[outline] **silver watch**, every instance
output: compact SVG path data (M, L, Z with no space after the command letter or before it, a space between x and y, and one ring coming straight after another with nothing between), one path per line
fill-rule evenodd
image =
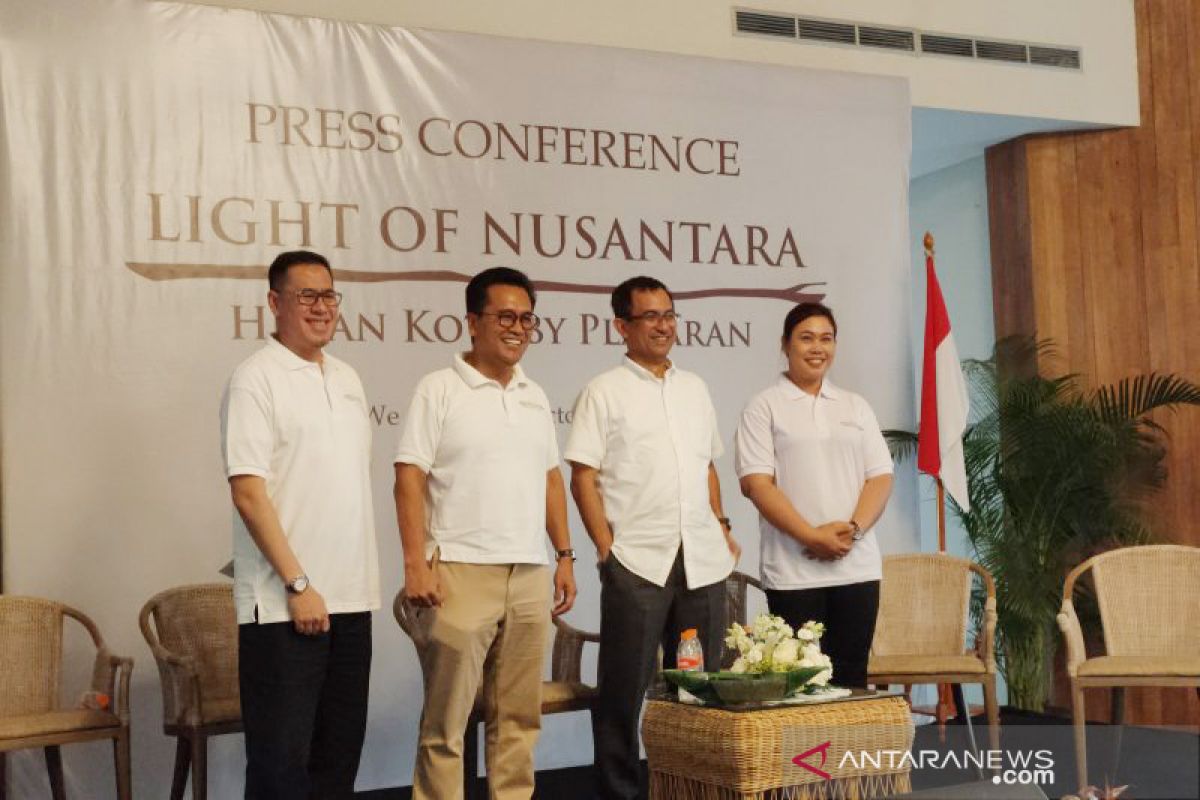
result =
M861 540L865 534L860 525L855 520L852 519L848 522L852 530L852 538L855 542Z
M306 591L309 586L309 578L304 574L302 574L285 583L285 588L289 593L298 595Z

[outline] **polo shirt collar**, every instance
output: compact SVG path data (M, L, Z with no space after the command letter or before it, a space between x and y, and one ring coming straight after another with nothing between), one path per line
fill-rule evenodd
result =
M641 379L656 381L660 380L654 373L637 363L626 354L623 358L623 365L629 369ZM677 371L673 361L669 361L667 370L661 380L665 380Z
M474 389L484 385L490 384L500 387L499 382L484 375L466 361L463 353L455 353L453 367L462 380L466 383L469 388ZM514 368L514 374L509 383L509 387L525 387L527 379L519 363Z
M267 349L276 360L287 369L294 370L315 367L319 369L322 365L302 358L285 346L272 333L267 340ZM324 359L323 364L328 367L331 363L329 359Z
M781 373L778 379L779 386L785 397L790 400L795 400L812 396L805 392L789 379L786 373ZM818 393L821 398L832 400L839 399L842 391L826 378L823 383Z

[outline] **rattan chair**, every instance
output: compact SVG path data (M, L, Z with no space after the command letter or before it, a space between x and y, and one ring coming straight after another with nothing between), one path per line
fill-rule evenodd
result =
M231 587L227 582L176 587L157 594L144 605L139 615L139 625L160 670L163 701L164 733L177 739L171 798L175 800L182 798L187 782L190 763L193 799L201 800L207 796L207 739L211 736L240 732L242 728L238 674L237 626Z
M1123 722L1124 686L1189 686L1200 687L1200 548L1177 545L1153 545L1115 549L1087 559L1069 573L1064 584L1062 608L1056 619L1067 643L1067 670L1071 688L1078 786L1087 786L1084 688L1113 687L1113 724ZM1087 657L1083 634L1072 600L1077 581L1090 569L1102 625L1105 655Z
M0 760L10 750L43 747L52 795L57 800L65 797L60 745L102 739L112 739L118 798L128 800L131 795L129 684L133 660L112 655L94 623L83 613L60 603L31 597L0 596ZM90 686L92 703L81 707L67 707L60 701L64 618L71 618L83 626L96 648ZM0 771L0 799L5 796L4 776Z
M869 658L867 683L875 685L904 684L981 684L983 691L992 750L999 749L999 713L996 691L996 664L994 654L994 635L996 620L995 582L987 571L971 561L941 553L884 556L878 618ZM978 576L986 593L982 633L971 650L965 649L972 585L972 573Z
M552 618L555 629L551 660L551 680L542 682L541 713L544 715L577 711L590 711L597 695L596 687L581 682L581 667L584 645L589 642L598 643L599 635L577 630L559 618ZM475 794L478 757L478 726L485 720L481 686L467 724L464 742L464 798L472 798ZM393 613L399 625L415 643L421 642L427 634L423 629L413 606L406 602L402 589L393 601Z

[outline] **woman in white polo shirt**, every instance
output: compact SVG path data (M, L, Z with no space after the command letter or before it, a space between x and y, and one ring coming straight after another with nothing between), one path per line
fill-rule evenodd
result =
M840 686L865 686L867 661L878 606L881 559L874 527L886 504L892 486L892 461L873 411L860 396L832 384L826 377L836 351L837 326L832 311L820 303L801 303L785 317L781 344L789 366L770 387L756 395L744 409L736 435L736 467L742 491L760 511L761 546L760 571L770 610L796 628L809 619L826 624L823 648L833 662L832 682Z

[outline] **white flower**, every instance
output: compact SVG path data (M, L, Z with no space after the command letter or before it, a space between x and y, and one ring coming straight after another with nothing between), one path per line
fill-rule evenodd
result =
M799 650L799 643L795 638L790 638L782 641L775 647L772 656L772 661L776 668L776 671L784 671L797 665Z
M830 681L832 673L832 669L825 669L809 680L809 683L816 686L826 686Z
M802 628L797 634L798 638L805 641L814 641L816 637L809 628Z
M731 672L741 674L747 672L747 664L744 658L738 657L733 663L730 669Z

